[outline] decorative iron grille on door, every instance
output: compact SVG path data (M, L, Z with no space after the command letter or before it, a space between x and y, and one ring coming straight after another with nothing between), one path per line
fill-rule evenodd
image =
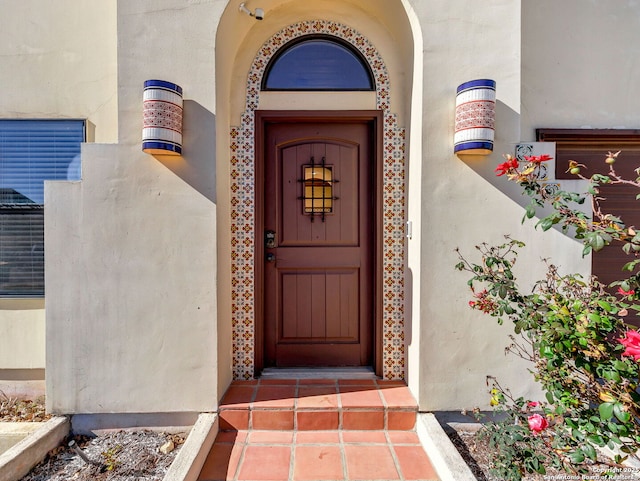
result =
M299 198L303 200L303 212L310 215L313 223L315 215L319 214L323 223L325 220L325 214L333 213L334 201L339 199L333 193L334 184L338 182L333 176L333 166L327 165L325 157L322 157L320 164L315 164L314 157L311 157L311 163L303 166L303 175L300 181L303 185L303 195Z

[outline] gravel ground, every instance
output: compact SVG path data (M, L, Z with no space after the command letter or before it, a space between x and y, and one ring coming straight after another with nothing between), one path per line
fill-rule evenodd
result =
M184 441L185 435L168 434L149 431L118 431L99 435L93 438L82 436L73 438L76 444L76 450L66 444L51 451L43 462L36 466L20 481L132 481L136 480L153 481L161 481ZM168 454L163 454L159 448L165 446L169 447L174 446ZM78 451L88 459L84 461Z
M68 439L60 446L51 451L43 461L32 469L21 481L161 481L185 440L187 434L170 434L144 430L122 430L102 433L94 437L78 436ZM0 390L0 422L42 422L52 418L45 410L44 397L33 400L8 397ZM68 445L69 441L75 442L75 448Z

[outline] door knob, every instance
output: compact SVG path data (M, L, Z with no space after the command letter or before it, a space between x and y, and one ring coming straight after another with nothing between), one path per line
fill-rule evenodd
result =
M271 253L267 253L266 256L266 261L269 262L275 262L276 257L275 254Z

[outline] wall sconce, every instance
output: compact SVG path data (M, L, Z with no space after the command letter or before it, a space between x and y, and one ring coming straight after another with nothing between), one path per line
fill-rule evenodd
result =
M148 154L177 155L182 154L182 130L183 108L182 88L174 83L161 80L148 80L144 82L143 105L143 123L142 150Z
M478 79L461 84L457 89L455 119L454 150L455 154L488 155L493 151L493 145L495 130L495 117L496 81L488 79Z
M265 15L264 10L261 8L257 8L255 9L255 13L248 9L245 5L246 2L242 2L239 6L239 11L240 11L247 14L248 15L253 17L257 20L263 20L263 19Z

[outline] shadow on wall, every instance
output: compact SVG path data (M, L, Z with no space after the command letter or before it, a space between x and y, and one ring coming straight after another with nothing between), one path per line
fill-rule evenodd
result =
M496 101L496 136L493 153L487 156L479 155L460 155L459 159L486 181L514 202L523 207L522 215L524 216L526 206L530 204L531 198L523 193L523 189L515 182L508 182L506 178L497 176L495 170L500 163L505 162L504 155L509 154L515 157L515 149L517 144L531 142L520 138L535 138L535 132L521 134L520 129L520 115L501 101ZM560 181L555 179L555 160L551 160L546 164L550 173L548 183L556 185L561 189L569 191L586 192L586 184L578 181ZM550 206L536 208L536 219L542 218L553 212ZM560 231L560 226L555 225L555 229ZM575 242L581 242L575 239L571 239Z
M216 203L216 160L215 156L216 142L215 115L197 102L190 100L184 100L183 105L184 112L183 123L183 136L182 140L183 152L181 156L169 155L154 155L154 157L177 176L213 203Z
M459 159L485 180L495 187L512 200L524 207L529 204L529 198L522 195L521 189L514 183L507 182L502 178L496 176L495 169L499 163L504 162L503 154L514 154L515 145L520 142L520 114L499 100L496 103L496 136L494 144L494 152L490 155L458 155Z

